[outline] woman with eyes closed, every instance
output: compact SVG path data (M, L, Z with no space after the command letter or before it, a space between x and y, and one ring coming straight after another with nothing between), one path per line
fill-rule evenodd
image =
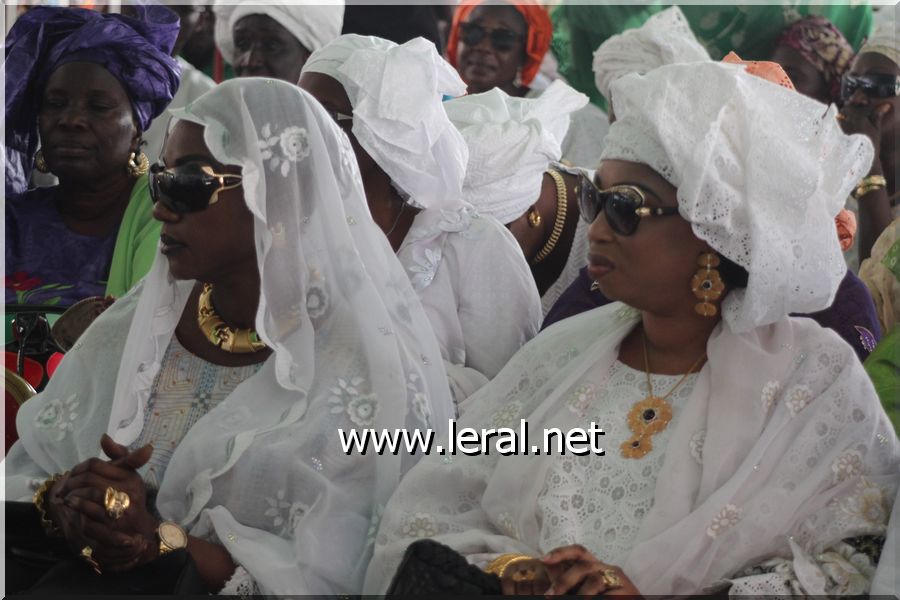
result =
M141 135L170 102L179 84L181 69L170 53L179 31L178 17L165 7L136 7L134 18L81 9L35 7L18 19L7 37L4 67L6 80L6 304L54 304L65 307L89 296L122 295L147 272L155 254L159 227L152 217L146 175L149 162L142 150ZM59 181L58 186L28 190L32 169L55 174Z
M446 54L448 61L455 67L466 84L468 93L480 94L497 87L510 96L535 98L541 95L549 83L538 75L541 65L550 47L553 28L547 8L533 1L491 3L480 0L472 0L463 3L456 9L449 33ZM597 165L602 147L602 140L608 129L607 115L595 105L587 104L571 114L571 124L562 142L562 161L568 165L594 169ZM552 214L544 217L552 221Z
M302 68L310 54L339 36L343 25L344 9L343 1L326 4L269 5L252 2L237 2L220 0L214 7L216 45L226 61L231 64L237 77L270 77L296 84Z
M418 456L343 451L339 430L432 428L442 435L453 408L439 349L424 312L390 246L371 219L350 144L318 103L292 83L243 77L224 83L179 111L164 148L164 161L150 173L155 217L162 222L161 242L152 270L139 285L100 316L65 357L47 388L20 408L17 425L21 436L4 463L7 498L33 499L48 535L63 537L73 556L83 558L100 576L148 567L168 551L185 550L191 557L208 592L236 595L359 594L379 508Z
M496 378L474 395L458 426L517 428L524 419L532 445L549 429L602 428L603 455L560 453L555 444L538 455L426 457L404 479L385 509L366 583L367 593L384 592L409 543L429 536L461 553L468 562L500 577L504 594L689 596L703 593L803 595L881 594L896 572L889 539L880 565L877 549L899 524L888 521L900 478L900 444L868 377L850 347L832 331L788 313L821 309L830 303L846 270L834 227L834 217L874 154L867 139L842 133L833 106L824 116L819 103L745 71L745 65L707 62L663 66L642 76L631 73L611 84L616 113L598 173L599 190L586 180L581 213L589 221L589 272L604 294L618 301L551 326L519 351Z

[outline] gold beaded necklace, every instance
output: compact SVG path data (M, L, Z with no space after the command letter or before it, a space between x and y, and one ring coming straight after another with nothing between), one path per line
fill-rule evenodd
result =
M646 339L642 331L643 350L648 390L647 397L633 405L628 414L627 419L629 427L633 433L632 437L621 444L620 449L623 457L637 459L641 458L652 450L652 437L666 428L673 415L672 406L667 400L705 358L706 354L701 355L690 368L672 388L662 397L655 396L653 391Z
M253 328L236 329L228 326L215 310L212 303L212 295L213 285L206 283L203 287L198 303L198 324L201 330L210 342L214 345L229 353L243 354L257 352L267 347L259 338L256 332Z

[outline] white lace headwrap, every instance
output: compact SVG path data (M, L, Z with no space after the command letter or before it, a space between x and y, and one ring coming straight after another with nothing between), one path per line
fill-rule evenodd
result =
M453 410L440 350L423 309L391 247L369 214L355 157L346 136L313 98L292 84L271 79L241 78L223 83L175 115L205 126L204 142L219 162L242 167L244 200L253 216L261 294L254 327L273 352L262 368L192 426L175 450L159 488L156 507L164 517L182 523L192 535L222 543L236 563L254 579L263 595L358 594L380 510L402 475L420 456L342 452L338 429L445 429ZM100 434L107 432L122 445L134 442L141 430L152 385L195 281L173 281L165 257L160 254L143 282L101 316L62 362L50 385L21 412L23 439L6 471L7 492L21 498L30 481L98 455ZM63 398L72 411L56 411ZM55 416L64 416L61 430Z
M260 14L269 16L286 29L310 52L317 50L339 36L342 30L345 4L343 0L326 0L304 1L288 3L266 0L217 0L213 10L215 14L215 42L225 60L230 63L234 62L233 26L241 19L250 15Z
M681 216L692 224L694 233L711 247L750 272L747 288L731 290L723 304L723 317L738 333L777 321L785 314L814 312L829 307L847 270L834 229L834 219L851 190L869 170L874 148L864 135L844 135L835 118L837 110L746 72L744 66L711 62L663 66L643 76L629 75L613 83L617 121L611 126L602 160L618 159L647 164L676 188Z
M886 56L896 64L900 65L900 38L898 38L895 16L896 6L883 6L876 15L876 23L874 31L859 51L859 55L866 53L877 53Z
M465 141L446 116L442 106L443 96L460 96L467 88L455 70L438 53L433 43L423 38L416 38L402 45L376 37L346 34L311 55L302 71L323 73L339 81L345 89L353 108L353 132L362 147L414 203L423 208L456 208L460 205L462 185L468 157Z
M589 98L557 79L538 97L533 99L511 97L498 88L479 94L468 95L445 102L444 107L453 124L460 130L469 148L469 160L463 187L463 198L483 213L490 214L506 225L520 216L539 198L544 171L550 163L559 161L562 153L561 144L569 127L571 113L587 104Z
M630 73L644 74L662 65L669 64L710 60L707 50L699 43L680 8L675 5L652 16L640 27L612 36L599 46L594 54L593 65L596 86L606 99L610 99L610 86L613 81Z

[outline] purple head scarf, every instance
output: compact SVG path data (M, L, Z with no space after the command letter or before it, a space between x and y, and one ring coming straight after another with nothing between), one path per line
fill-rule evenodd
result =
M146 131L153 119L162 113L171 101L180 83L181 69L171 52L179 31L179 21L176 14L163 6L137 6L135 18L83 9L44 7L31 8L14 23L5 42L6 58L4 64L6 87L6 193L8 197L26 192L38 143L38 115L42 91L52 73L61 65L76 61L97 63L107 69L122 85L130 100L135 119L142 131Z

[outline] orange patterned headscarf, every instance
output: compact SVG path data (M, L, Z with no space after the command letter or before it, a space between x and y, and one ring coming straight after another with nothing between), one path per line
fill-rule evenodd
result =
M534 0L517 0L515 4L510 3L524 18L528 28L526 36L526 59L522 69L521 79L523 85L529 85L537 74L544 57L550 47L552 36L552 24L547 9ZM460 24L466 21L470 13L485 0L471 0L460 5L454 15L447 44L447 54L448 60L456 69L458 50Z
M732 51L728 55L723 58L722 62L727 63L745 65L748 73L756 76L791 90L796 90L790 78L779 64L771 61L743 61L736 53Z

